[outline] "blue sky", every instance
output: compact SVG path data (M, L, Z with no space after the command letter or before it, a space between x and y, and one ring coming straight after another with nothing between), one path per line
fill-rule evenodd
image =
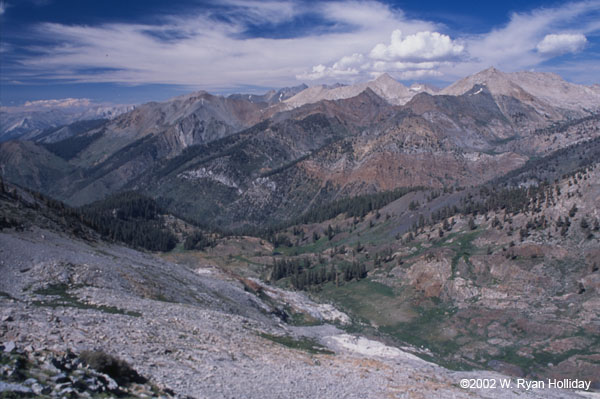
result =
M184 1L0 0L0 103L6 106L39 99L88 98L96 102L135 103L164 99L200 88L214 93L259 92L278 87L339 82L348 83L369 80L384 72L407 84L416 81L444 85L493 65L502 71L530 70L556 72L569 81L585 84L600 83L600 0L564 2L506 0L501 2L461 1L255 1L233 0L210 1L192 0Z

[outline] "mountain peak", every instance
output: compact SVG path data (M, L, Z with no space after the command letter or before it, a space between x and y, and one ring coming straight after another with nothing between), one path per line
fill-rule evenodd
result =
M471 90L476 85L485 85L491 93L509 95L513 92L516 86L510 79L508 75L492 66L473 75L468 76L458 81L442 90L441 94L456 95L461 95Z
M497 69L493 66L491 66L486 69L480 72L481 73L491 74L502 73L502 72Z
M375 79L373 80L376 82L391 82L400 83L392 77L387 73L382 73Z
M497 81L508 80L508 78L507 74L499 70L492 66L472 76L478 77L480 79L482 83L486 81L495 80Z

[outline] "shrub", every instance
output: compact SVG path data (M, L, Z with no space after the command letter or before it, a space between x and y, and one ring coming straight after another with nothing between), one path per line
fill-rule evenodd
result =
M131 382L144 383L148 380L141 376L125 361L101 351L83 351L80 355L80 359L91 368L97 371L108 375L116 381L120 385L127 384Z
M189 235L186 239L184 243L184 250L197 250L202 251L207 248L216 246L216 241L211 237L202 233L201 231L196 231Z

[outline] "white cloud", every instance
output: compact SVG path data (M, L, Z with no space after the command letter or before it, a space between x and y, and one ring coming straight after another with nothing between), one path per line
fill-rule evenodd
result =
M32 76L76 82L114 82L126 84L175 84L215 91L249 85L275 87L298 84L297 80L320 80L324 83L361 80L383 72L389 72L402 79L417 79L435 76L450 81L492 66L508 71L534 68L557 54L546 51L542 43L555 32L568 32L575 27L583 36L600 30L600 0L584 1L512 15L506 25L478 35L449 35L444 27L434 22L408 18L404 13L376 1L340 1L311 3L311 15L328 22L313 33L288 38L246 37L244 33L249 24L284 24L308 11L297 2L226 0L228 8L226 18L203 8L179 17L167 16L159 24L103 24L87 26L46 23L38 26L35 32L41 40L54 39L54 43L27 49L30 55L18 57L21 68L2 78L24 80ZM3 56L23 50L12 42L10 47L2 45ZM169 40L159 39L167 34Z
M439 77L443 75L440 71L436 70L414 70L410 71L406 71L399 74L399 79L404 80L408 80L421 79L429 77Z
M196 15L166 18L160 25L122 24L109 24L90 26L67 25L51 23L39 25L36 31L39 37L56 39L56 45L45 45L27 49L40 53L36 56L23 59L19 78L36 74L78 82L115 82L129 84L156 83L176 84L211 90L217 90L249 85L277 87L297 83L296 76L305 76L313 65L327 65L328 71L324 76L345 78L355 75L359 69L352 54L365 54L377 43L386 39L394 28L401 27L406 33L437 28L434 23L406 19L402 13L393 11L383 4L374 2L333 2L315 3L311 11L334 27L328 31L290 38L243 37L247 23L258 23L260 18L277 14L281 24L307 11L286 3L272 2L245 2L230 0L228 4L242 7L226 18L217 18L205 9ZM168 42L159 38L166 33L170 38ZM322 73L318 67L313 73ZM270 24L270 19L261 22Z
M443 74L433 70L451 59L455 59L464 52L464 46L453 42L449 36L436 32L424 31L403 37L400 30L393 30L390 45L378 44L369 52L369 59L361 53L355 53L350 56L344 56L330 67L320 64L313 66L311 72L298 75L298 79L319 80L327 78L354 78L360 75L365 76L376 76L385 72L395 72L402 79L411 79L419 77L439 76Z
M342 79L358 75L359 71L353 68L343 69L337 69L333 67L327 67L322 64L318 64L320 65L313 66L311 72L297 75L298 80L319 80L327 78L342 78Z
M441 62L407 62L397 61L393 62L383 61L376 61L371 64L371 68L377 71L382 72L394 70L395 71L401 71L422 69L424 70L433 69L441 65Z
M336 69L340 70L347 69L354 67L364 62L364 58L363 54L355 53L350 56L345 56L343 57L337 62L333 65L333 68Z
M368 68L368 64L364 64L364 55L357 53L355 53L349 56L344 56L330 67L326 67L325 65L321 64L313 66L311 72L300 74L296 77L301 80L317 80L327 78L340 78L345 79L359 75L361 70Z
M60 107L58 108L79 107L86 107L91 104L91 100L86 98L65 98L63 99L56 99L44 100L28 101L24 103L23 107L44 108L53 108Z
M431 29L420 30L409 32L397 26L392 30L391 38L376 45L368 52L363 53L369 61L346 76L354 81L360 77L374 76L384 72L393 73L397 78L409 80L430 77L438 77L449 82L482 70L492 65L504 71L528 70L534 68L558 55L581 50L585 44L585 34L590 33L596 35L600 29L600 0L593 0L566 4L555 8L542 8L523 13L513 13L506 25L478 35L466 35L456 38ZM299 76L315 79L339 78L340 74L334 74L334 62L328 63L319 62L323 69L321 73L305 74ZM573 29L575 26L581 33L574 35L555 37L554 32ZM588 62L585 67L581 64L580 72L590 76ZM578 78L571 65L567 77ZM600 70L595 66L594 71Z
M6 10L7 7L4 1L0 1L0 16L4 14Z
M400 80L411 80L429 77L439 77L443 75L438 69L443 65L449 65L449 62L430 61L428 62L410 62L394 61L390 62L386 61L374 61L370 67L370 76L377 76L382 73L390 73Z
M600 28L598 21L600 17L600 0L594 0L569 3L553 8L541 8L528 12L512 14L507 24L483 34L466 36L462 38L469 58L463 62L439 67L440 71L444 74L444 78L451 81L482 70L492 65L505 72L534 69L557 54L539 52L537 47L546 35L559 31L566 31L575 28L582 34L597 32ZM566 77L573 79L578 75L571 71ZM584 72L587 67L582 67L580 72Z
M403 36L402 30L393 30L391 37L391 42L388 46L382 43L376 45L370 53L370 58L381 60L404 60L413 61L440 60L455 59L464 53L464 46L453 41L449 36L436 32L424 31L409 35Z
M543 54L557 55L569 53L574 53L582 50L587 45L587 38L582 34L547 34L544 38L537 46L537 51Z

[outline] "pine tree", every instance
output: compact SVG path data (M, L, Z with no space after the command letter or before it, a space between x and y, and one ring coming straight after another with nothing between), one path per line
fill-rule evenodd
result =
M473 230L477 228L477 224L476 226L475 221L473 217L472 216L469 220L468 225L469 229L472 230Z
M569 217L573 218L575 215L578 209L576 205L577 204L573 204L573 205L569 212Z
M334 236L334 231L331 225L328 225L327 232L327 236L329 241L331 241Z

